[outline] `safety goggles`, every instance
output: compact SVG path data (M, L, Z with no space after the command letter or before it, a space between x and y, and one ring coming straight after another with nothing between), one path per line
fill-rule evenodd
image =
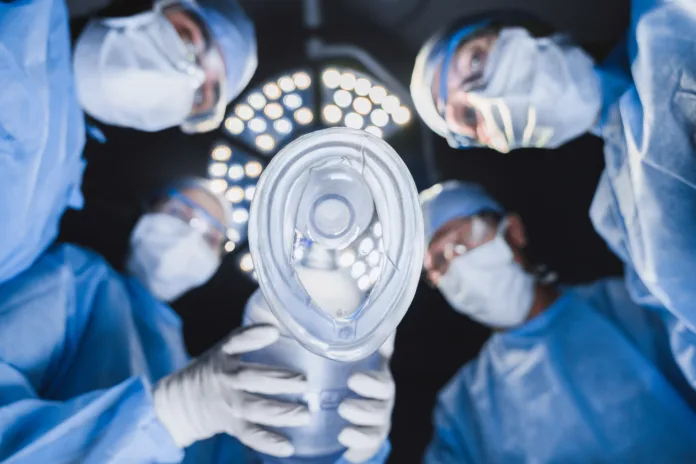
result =
M431 286L435 288L438 279L448 271L451 262L458 257L475 249L491 241L498 234L503 234L507 226L503 220L497 227L493 222L478 216L472 216L469 228L462 225L433 240L427 249L422 276L423 280Z
M215 253L223 254L226 248L225 246L228 240L227 233L227 228L220 221L191 199L176 190L169 190L166 195L167 199L164 204L157 209L163 213L179 219L187 223L191 227L201 233L206 242Z
M463 28L449 38L446 44L439 77L439 85L438 100L436 104L441 117L447 122L446 113L446 108L449 96L448 81L449 76L452 66L452 62L461 44L472 37L475 33L487 27L491 23L487 19ZM469 135L461 134L450 128L448 123L448 130L446 138L450 146L457 148L463 148L480 145L479 142ZM484 84L484 78L483 67L481 69L471 74L464 79L460 85L460 89L466 92L482 87ZM467 117L473 120L473 125L475 125L477 117L475 108L471 107Z
M161 28L164 45L161 51L177 70L190 76L195 84L193 106L190 113L180 126L184 133L206 132L218 128L223 120L227 102L226 95L226 71L224 59L205 21L197 11L195 4L187 2L174 2L158 2L154 8L155 13L164 18L172 27Z

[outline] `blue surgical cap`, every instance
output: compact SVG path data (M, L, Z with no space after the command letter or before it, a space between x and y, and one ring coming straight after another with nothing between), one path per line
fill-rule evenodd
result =
M257 67L257 47L254 26L240 5L234 0L201 0L199 4L201 8L200 14L205 20L215 41L221 49L225 64L227 77L226 96L228 103L236 98L248 84Z
M420 193L420 202L423 211L426 243L430 243L435 233L444 225L454 219L472 216L484 212L492 212L505 215L505 209L489 195L482 186L472 183L467 183L452 180L437 184Z

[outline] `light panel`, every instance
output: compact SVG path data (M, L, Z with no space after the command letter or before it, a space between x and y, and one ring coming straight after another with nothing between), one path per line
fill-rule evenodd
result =
M329 126L343 126L364 130L382 138L388 138L397 132L411 121L411 110L401 102L399 98L369 75L356 70L336 66L326 68L321 72L322 96L322 107L321 118L324 125Z

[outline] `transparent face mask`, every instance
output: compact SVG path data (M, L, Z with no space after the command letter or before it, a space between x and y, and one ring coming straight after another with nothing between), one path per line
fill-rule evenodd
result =
M259 182L251 208L249 227L250 248L262 292L278 320L301 344L316 354L340 361L355 361L374 353L395 329L411 303L418 281L424 253L423 221L414 182L403 161L386 142L366 132L342 127L314 132L295 141L274 157Z

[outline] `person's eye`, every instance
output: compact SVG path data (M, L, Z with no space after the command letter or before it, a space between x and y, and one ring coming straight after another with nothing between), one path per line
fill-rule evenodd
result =
M485 64L486 57L486 53L482 50L478 50L473 53L471 58L470 65L471 74L478 74L483 72L483 68Z

